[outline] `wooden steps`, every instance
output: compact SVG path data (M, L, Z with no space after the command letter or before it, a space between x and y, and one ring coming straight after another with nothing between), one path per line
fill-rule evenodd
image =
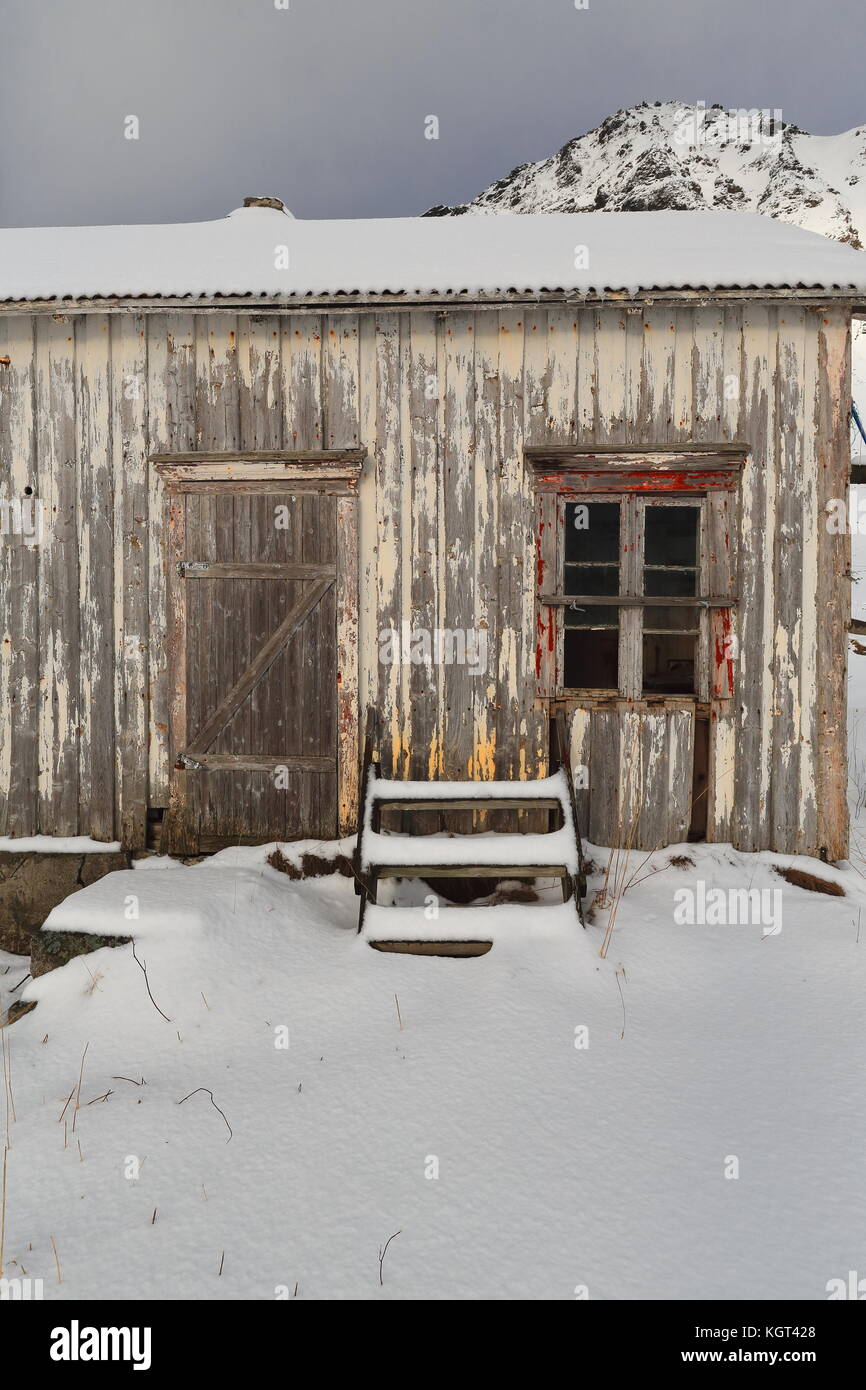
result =
M382 951L440 955L481 955L491 948L492 936L483 925L484 913L500 910L484 906L448 907L449 932L437 937L438 912L431 922L422 910L393 909L377 906L377 887L381 879L413 879L429 881L460 878L484 880L549 879L560 882L563 903L573 902L576 919L583 923L581 899L586 887L581 844L568 759L560 755L558 771L552 776L528 782L396 782L381 778L373 754L371 729L376 723L369 719L362 777L362 815L355 854L356 890L360 895L359 932L363 930L368 904L373 905L378 930L366 930L370 945ZM554 826L546 832L413 834L410 812L451 812L544 813ZM402 834L381 830L383 812L404 812ZM523 904L515 909L524 923L530 912L542 918L552 907ZM400 914L400 932L387 927L387 914Z

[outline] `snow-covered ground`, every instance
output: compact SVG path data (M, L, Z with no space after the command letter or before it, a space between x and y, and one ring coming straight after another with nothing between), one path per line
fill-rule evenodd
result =
M158 860L111 876L71 897L53 924L136 934L138 965L130 948L104 949L24 986L37 1008L5 1032L15 1116L10 1122L4 1272L44 1278L46 1298L91 1298L309 1298L571 1298L585 1285L590 1298L824 1298L826 1281L863 1265L866 1201L863 1190L866 920L866 880L853 868L819 870L846 888L845 898L794 889L775 874L773 855L742 856L724 847L685 847L695 866L670 866L672 851L633 859L637 880L621 900L608 955L600 958L606 911L582 932L573 918L536 934L546 904L526 909L524 932L504 935L484 958L459 960L380 955L355 935L357 901L346 879L293 882L264 864L264 850L229 850L195 867ZM783 927L677 925L675 893L700 879L709 886L783 891ZM384 1258L380 1287L379 1250L398 1231Z

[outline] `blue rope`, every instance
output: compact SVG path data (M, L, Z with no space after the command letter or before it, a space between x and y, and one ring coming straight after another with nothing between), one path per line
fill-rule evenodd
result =
M852 417L865 444L866 442L866 430L865 430L855 403L852 401Z

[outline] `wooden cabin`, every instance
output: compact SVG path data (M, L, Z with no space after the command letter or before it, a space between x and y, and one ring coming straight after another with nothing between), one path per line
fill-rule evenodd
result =
M725 212L443 218L317 223L293 219L276 200L251 200L224 220L196 225L13 230L0 233L0 594L0 835L76 836L189 852L238 843L346 835L357 827L360 724L368 707L379 713L381 770L392 779L528 780L548 771L553 715L566 713L583 832L592 842L649 848L693 838L837 859L847 854L845 691L850 538L824 518L848 489L851 320L866 304L866 254L765 218Z

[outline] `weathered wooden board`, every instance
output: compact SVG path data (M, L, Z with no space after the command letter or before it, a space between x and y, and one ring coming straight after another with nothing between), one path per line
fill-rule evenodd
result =
M78 539L79 507L77 461L74 323L63 314L37 321L36 350L35 412L39 429L37 445L44 512L45 533L40 550L39 625L40 676L38 821L42 833L60 836L79 823L79 701L80 623Z
M115 819L114 704L113 479L111 449L111 351L110 328L108 316L94 315L78 320L75 331L78 446L78 496L80 632L80 662L79 827L97 840L113 839Z
M0 368L0 455L3 461L1 496L31 509L21 514L31 519L30 535L4 535L0 552L0 604L3 632L0 647L0 833L12 836L32 835L38 831L39 767L38 733L41 702L39 634L39 534L48 525L39 479L34 406L35 350L35 322L27 316L14 316L0 322L0 354L9 358L9 367Z

